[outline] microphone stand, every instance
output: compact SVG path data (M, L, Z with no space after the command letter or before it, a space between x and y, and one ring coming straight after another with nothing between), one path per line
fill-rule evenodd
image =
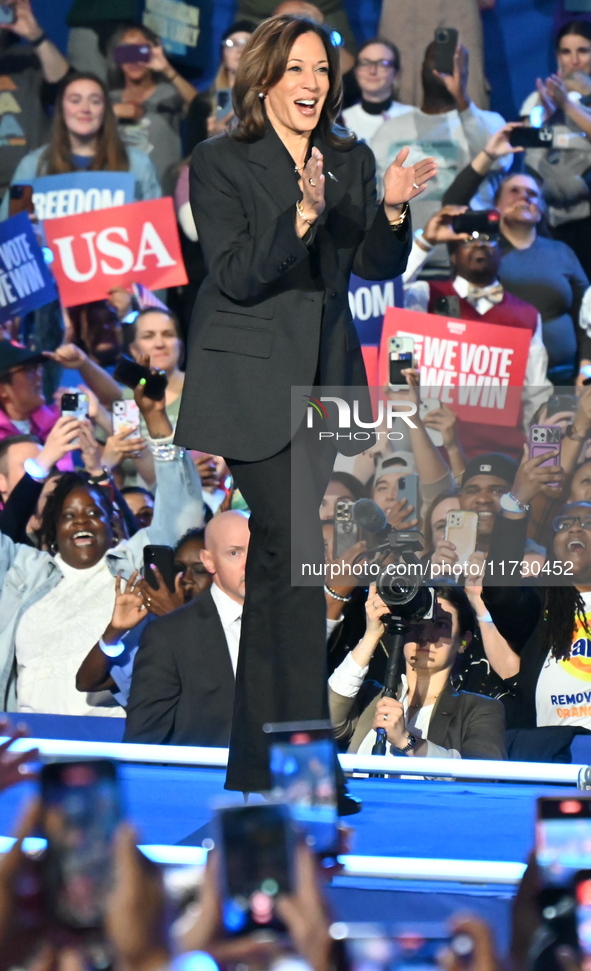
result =
M402 656L408 626L399 616L391 615L387 632L387 636L391 643L384 681L384 696L394 698L398 687L398 675L400 660ZM385 728L376 728L377 737L372 749L372 755L385 755L387 747L387 734Z

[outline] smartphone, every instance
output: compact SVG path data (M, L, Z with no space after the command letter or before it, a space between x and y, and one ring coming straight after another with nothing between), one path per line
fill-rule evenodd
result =
M4 25L11 24L15 23L16 17L16 12L14 6L6 4L0 4L0 25Z
M591 798L578 795L562 797L545 797L537 799L536 846L536 857L544 886L559 887L570 887L575 873L581 869L591 869Z
M389 387L393 390L401 390L408 386L402 371L408 369L413 368L414 362L412 353L406 352L399 353L395 352L391 352L389 356Z
M388 348L389 355L412 354L413 365L414 367L414 349L415 343L413 338L409 336L394 336L389 339Z
M434 34L435 44L435 70L439 73L449 75L453 75L454 71L454 58L458 43L459 34L457 29L451 28L441 27L436 29Z
M579 870L574 877L575 914L579 952L582 960L582 971L588 971L591 967L591 870Z
M62 394L61 399L61 416L75 417L79 420L84 420L88 418L89 399L87 395L83 393L74 391ZM77 436L71 443L77 447L79 445L79 440Z
M33 201L33 186L24 184L16 184L9 187L9 215L14 216L21 212L26 212L32 215L36 212Z
M459 296L451 295L437 298L435 302L434 312L439 315L459 319L461 316L461 308Z
M233 112L232 91L231 89L218 89L216 96L216 120L221 121L227 118Z
M413 518L420 519L419 514L420 501L419 496L419 476L415 472L398 477L398 500L406 499L408 506L413 506L413 511L408 513L405 517L404 522Z
M114 60L116 64L121 65L129 63L147 63L151 60L152 52L152 47L148 44L120 44L115 47L113 51Z
M113 402L112 407L112 415L113 433L117 434L125 428L131 426L131 429L126 438L130 437L137 433L140 425L140 414L139 409L135 401L131 399L121 399Z
M98 928L102 924L106 896L111 888L114 834L121 819L121 804L115 764L106 760L55 762L43 766L41 773L42 828L47 839L47 848L43 861L44 893L51 916L61 925L73 929Z
M139 384L141 380L145 380L144 395L152 400L160 400L164 399L167 382L166 374L162 371L152 371L147 367L139 364L123 354L119 359L113 375L115 380L134 390Z
M512 147L535 148L552 148L554 134L552 128L548 127L535 128L527 126L512 129L509 138L509 142Z
M487 235L494 238L500 234L500 213L495 209L490 210L478 211L469 210L453 218L451 223L453 231L458 234L463 233L469 234L475 238L481 235Z
M478 515L475 511L451 510L447 513L446 520L445 539L451 542L455 545L459 563L466 563L470 556L475 552L478 526Z
M168 588L173 593L175 589L175 575L174 556L172 547L161 545L151 545L149 544L144 547L143 553L144 557L144 565L143 574L149 586L156 590L158 589L158 583L150 565L156 566Z
M453 947L453 940L446 925L436 922L415 922L406 924L368 924L362 923L334 924L330 929L330 935L338 940L344 940L349 971L405 971L409 969L425 971L435 971L441 967L438 957L442 949Z
M269 745L269 756L272 785L272 796L278 801L290 805L292 817L306 835L308 844L315 853L324 856L334 856L338 852L336 760L337 755L331 721L313 721L294 723L268 723L263 726Z
M551 456L541 464L542 467L549 466L555 466L559 467L561 463L561 448L562 430L559 425L532 425L530 429L530 438L529 445L530 457L533 458L548 452L551 449L558 449L557 454Z
M335 506L334 523L333 556L334 561L344 556L350 548L359 542L359 526L354 522L353 515L353 509L354 501L348 498L343 497L336 500Z
M432 411L440 408L441 404L438 398L421 398L419 406L419 415L422 420ZM426 430L433 444L437 447L443 447L444 442L442 433L439 430L426 426Z
M271 803L230 807L218 810L216 821L222 864L222 922L227 933L232 936L240 936L260 931L285 933L285 927L275 913L275 900L278 895L293 892L295 832L289 810L286 805Z

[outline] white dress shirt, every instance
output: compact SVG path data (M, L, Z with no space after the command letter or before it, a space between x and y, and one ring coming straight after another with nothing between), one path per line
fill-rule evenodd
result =
M211 595L219 615L227 643L234 674L236 673L239 649L243 605L235 601L219 587L214 579L211 588Z

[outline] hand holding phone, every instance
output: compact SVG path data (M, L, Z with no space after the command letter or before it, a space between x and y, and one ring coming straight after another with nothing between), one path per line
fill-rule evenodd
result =
M175 593L175 570L173 549L171 547L162 545L146 545L143 550L144 558L144 578L150 587L155 590L159 589L157 580L152 566L156 567L160 573L166 585L171 593Z
M285 927L276 914L275 907L278 895L292 893L294 880L295 833L288 808L280 804L257 804L219 809L216 820L222 859L222 883L223 889L222 918L225 930L230 936L242 936L258 931L285 932Z
M475 551L476 547L478 523L478 515L475 511L451 510L447 514L446 519L445 540L455 544L458 561L462 565L466 563Z
M454 71L454 60L458 42L459 35L458 30L448 27L440 27L435 30L434 38L435 40L435 69L439 74L453 75Z

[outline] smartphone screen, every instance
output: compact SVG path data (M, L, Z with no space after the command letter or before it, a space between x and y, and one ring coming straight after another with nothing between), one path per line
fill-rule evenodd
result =
M279 894L292 892L293 882L294 830L288 806L276 804L259 804L250 806L239 806L218 810L217 821L222 858L223 888L222 919L227 933L238 936L261 930L285 931L284 925L275 914L275 900Z
M338 848L337 811L337 794L335 773L336 751L331 723L314 722L266 724L263 728L268 737L273 797L291 807L293 819L306 834L311 849L317 854L334 855Z
M437 957L442 949L450 946L452 940L445 925L437 923L418 923L413 925L389 927L382 925L346 924L346 948L351 971L413 971L434 971L441 967ZM338 927L344 925L332 925Z
M591 799L576 796L578 798L543 798L538 800L538 816L536 826L536 858L541 871L543 883L547 886L561 887L569 885L575 873L582 868L591 870Z
M110 889L112 873L112 848L115 831L121 817L119 793L115 765L107 760L53 763L44 766L41 773L43 828L48 841L44 864L44 880L47 903L54 918L68 928L96 928L102 924L106 896Z
M591 967L591 871L585 870L578 873L575 877L575 890L577 937L582 960L583 971L590 971Z

